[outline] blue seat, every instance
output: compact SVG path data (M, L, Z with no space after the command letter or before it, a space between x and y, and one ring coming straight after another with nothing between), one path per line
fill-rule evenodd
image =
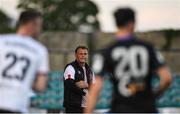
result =
M50 72L48 76L49 78L48 83L48 87L44 94L38 94L34 97L31 98L31 104L32 106L44 109L63 109L63 94L64 90L63 77L63 72ZM173 78L173 82L166 92L162 95L162 97L157 100L157 106L162 107L180 107L180 76L174 76ZM112 89L113 87L110 81L111 80L105 79L104 84L97 102L96 108L99 109L106 109L110 107L111 106L111 102L113 89ZM152 85L156 87L159 83L159 79L155 78L158 76L155 76L153 82L152 80Z

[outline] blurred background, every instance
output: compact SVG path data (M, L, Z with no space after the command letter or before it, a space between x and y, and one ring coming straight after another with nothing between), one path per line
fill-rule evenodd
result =
M114 41L114 34L116 31L115 23L113 17L113 12L120 7L131 7L137 12L137 21L136 34L138 38L151 42L153 44L161 51L165 58L166 62L170 68L173 75L173 83L165 94L161 98L157 100L157 104L161 112L171 113L174 112L180 112L180 38L180 0L106 0L0 0L0 34L11 33L15 32L16 25L18 18L20 12L27 9L37 9L43 13L44 19L43 31L41 35L38 39L41 42L47 47L49 51L50 65L51 71L49 74L49 79L48 88L43 95L36 94L32 97L32 101L30 109L31 112L62 112L63 110L62 104L63 100L63 71L66 64L74 60L74 49L79 45L85 45L89 47L90 51L89 64L91 64L91 56L95 50L104 48ZM106 111L110 107L111 95L112 86L108 79L106 79L104 88L101 93L98 103L96 107L98 111ZM155 80L153 85L159 83Z

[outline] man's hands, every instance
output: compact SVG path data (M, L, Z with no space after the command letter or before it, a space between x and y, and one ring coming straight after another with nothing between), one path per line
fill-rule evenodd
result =
M157 71L158 75L160 78L160 84L158 88L156 89L155 94L156 97L160 97L165 90L169 87L172 81L172 77L167 67L164 66L164 67L159 68Z
M89 87L88 83L87 83L84 81L78 81L80 82L76 82L76 86L82 89L84 88L88 88Z
M128 85L128 89L131 93L131 95L133 95L140 91L146 90L145 89L145 84L141 83L132 83Z

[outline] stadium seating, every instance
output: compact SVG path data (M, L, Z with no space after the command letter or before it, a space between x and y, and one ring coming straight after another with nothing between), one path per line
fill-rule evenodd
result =
M63 91L64 87L63 82L63 72L52 72L50 73L49 74L49 78L48 87L44 94L37 94L33 97L31 99L31 103L32 107L34 107L42 109L48 109L48 110L52 109L56 109L63 110ZM180 88L179 90L180 84L180 76L173 76L173 82L169 88L157 102L157 106L160 107L180 107ZM107 109L110 107L112 95L112 85L111 83L107 78L104 83L104 85L97 102L96 109ZM154 78L153 85L157 86L158 84L158 80Z
M169 88L158 101L157 103L158 107L180 107L180 87L179 89L180 85L180 76L176 76L178 75L174 76L173 77L173 83L171 84Z
M37 107L43 109L63 109L62 102L63 104L63 91L64 87L63 82L63 72L51 72L51 74L50 72L48 76L49 81L48 82L47 89L44 94L37 94L36 96L31 98L31 103L32 107Z

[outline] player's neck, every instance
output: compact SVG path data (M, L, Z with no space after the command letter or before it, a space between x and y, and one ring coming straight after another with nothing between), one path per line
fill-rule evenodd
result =
M23 36L28 36L32 37L32 34L26 30L21 28L17 30L16 34Z
M127 38L133 34L132 32L125 29L119 29L117 33L116 34L116 38L120 39Z
M118 30L115 35L116 35L116 38L119 39L124 39L128 38L128 37L133 35L134 29L134 28L127 26L128 27L124 27L118 28Z

